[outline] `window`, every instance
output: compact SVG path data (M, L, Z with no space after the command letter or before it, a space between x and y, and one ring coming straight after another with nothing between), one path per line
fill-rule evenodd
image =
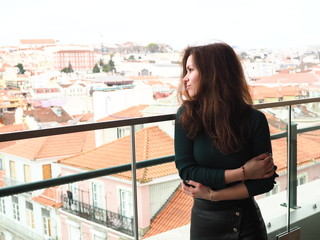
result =
M105 240L106 238L95 235L93 236L93 240Z
M95 240L107 240L107 233L105 232L100 231L102 230L97 230L93 228L91 228L90 231L92 234L92 238L90 239Z
M16 179L16 173L15 162L10 160L9 165L10 163L10 176L12 179Z
M132 197L132 193L129 191L124 190L120 190L120 199L121 215L125 216L130 218L133 217L133 212Z
M51 179L52 175L51 174L51 164L47 164L42 166L43 172L43 177L44 181L46 179Z
M43 223L43 233L48 236L52 236L51 227L50 211L46 209L42 208L41 210Z
M5 214L6 212L5 202L4 198L0 198L0 213Z
M14 196L12 196L13 212L13 218L18 221L20 221L19 205L18 201L18 197Z
M130 135L130 127L121 127L117 128L117 137L118 139L124 137L128 135Z
M307 173L301 173L303 174L298 174L297 177L297 186L307 183Z
M76 226L72 224L69 224L69 239L81 239L81 231L80 226Z
M69 199L70 198L73 200L79 200L78 197L78 193L77 184L75 183L69 183L68 185L68 189L71 193L71 195L69 195Z
M25 164L24 165L24 181L27 182L31 182L31 173L30 166Z
M103 197L104 197L102 184L100 183L92 183L92 192L93 206L96 207L100 208L104 208L104 201Z
M34 217L33 208L33 204L27 201L26 202L26 211L27 225L32 228L36 227L34 225Z

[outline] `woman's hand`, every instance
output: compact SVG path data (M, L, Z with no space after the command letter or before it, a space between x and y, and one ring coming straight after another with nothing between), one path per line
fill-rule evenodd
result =
M183 192L194 198L200 198L208 200L215 201L215 191L214 191L210 188L200 183L190 180L187 183L193 186L188 186L182 181L181 185L182 187Z
M263 153L265 154L260 154L260 155L251 159L247 162L244 165L245 176L245 180L250 179L259 179L271 177L274 173L275 172L275 168L272 156L270 153Z

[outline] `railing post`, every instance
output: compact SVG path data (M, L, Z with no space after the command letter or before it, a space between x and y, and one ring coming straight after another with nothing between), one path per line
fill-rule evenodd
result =
M288 198L288 207L293 209L297 209L298 208L297 203L297 124L292 122L287 126L290 126L290 138L287 139L288 143L289 150L287 171L288 191L287 190Z
M134 234L134 238L135 240L139 240L138 223L138 216L137 197L137 187L136 168L136 160L135 141L135 125L131 125L131 155L132 163L131 161L132 179L132 188L133 206L134 224L133 223L134 228L133 230Z
M292 122L291 114L292 108L291 104L290 106L289 104L288 112L287 135L287 203L282 205L287 207L287 232L288 234L291 230L291 209L297 209L297 153L297 124Z

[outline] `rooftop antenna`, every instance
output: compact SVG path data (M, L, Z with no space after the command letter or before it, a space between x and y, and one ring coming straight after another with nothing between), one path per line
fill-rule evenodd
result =
M101 41L101 55L104 55L104 50L103 39L103 35L104 34L100 33Z

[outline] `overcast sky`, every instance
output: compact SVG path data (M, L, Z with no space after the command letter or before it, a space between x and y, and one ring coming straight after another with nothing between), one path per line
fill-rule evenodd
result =
M17 44L20 39L37 38L52 38L58 40L62 43L120 43L131 41L146 44L151 42L166 43L177 49L181 49L190 44L208 42L214 40L219 40L244 48L260 48L299 47L320 44L319 18L320 0L314 0L187 0L2 0L0 10L0 45Z

